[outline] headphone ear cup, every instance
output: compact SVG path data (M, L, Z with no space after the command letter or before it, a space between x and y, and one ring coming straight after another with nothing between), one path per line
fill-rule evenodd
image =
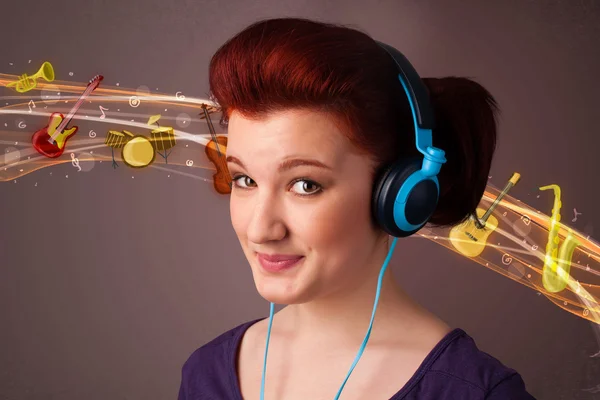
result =
M375 180L372 197L372 215L376 225L377 225L389 234L391 234L387 223L385 222L390 218L386 218L384 202L385 198L383 192L388 193L389 189L384 190L384 186L389 186L385 184L390 182L389 178L388 178L395 164L391 164L384 168L378 175Z
M375 220L380 227L389 234L395 237L404 237L409 236L414 232L402 230L396 223L394 216L394 208L397 195L405 181L415 172L420 170L422 166L422 158L413 157L415 158L402 159L392 164L383 170L375 186L373 197L373 203L372 207Z

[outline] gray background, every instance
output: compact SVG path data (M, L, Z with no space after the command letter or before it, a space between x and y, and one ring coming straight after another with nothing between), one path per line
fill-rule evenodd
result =
M215 194L211 184L153 169L134 172L124 166L114 171L108 163L98 164L87 174L75 174L69 163L31 173L13 182L0 183L0 399L176 399L182 365L191 352L215 336L247 320L268 315L268 303L256 294L250 271L230 224L227 197ZM210 57L224 41L260 17L300 16L353 25L405 52L423 76L463 75L475 78L493 93L502 109L499 144L490 182L501 187L514 170L524 177L510 194L548 213L552 196L536 199L536 187L555 182L563 187L563 218L571 220L573 207L583 213L573 227L600 232L598 201L598 105L600 55L600 5L594 1L314 1L56 0L52 1L7 1L2 4L0 72L19 74L50 59L59 79L83 82L98 72L105 76L105 84L133 88L143 85L168 93L179 91L201 98L208 91L207 68ZM566 312L532 290L421 238L400 240L393 261L394 273L418 300L454 326L461 327L474 337L479 347L520 372L532 394L540 399L591 399L600 397L583 390L600 384L600 359L588 357L599 350L590 323ZM16 118L3 115L0 123Z

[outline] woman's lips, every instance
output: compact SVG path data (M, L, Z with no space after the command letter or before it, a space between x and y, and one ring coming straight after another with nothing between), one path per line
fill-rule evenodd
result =
M289 269L299 264L300 261L304 259L304 256L296 255L269 255L260 253L256 253L259 262L263 269L269 272L278 272Z

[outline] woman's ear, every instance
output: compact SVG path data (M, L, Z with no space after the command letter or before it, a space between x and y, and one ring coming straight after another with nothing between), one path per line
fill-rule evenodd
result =
M390 249L391 243L391 236L385 232L383 230L382 232L382 236L380 239L385 245L388 250Z

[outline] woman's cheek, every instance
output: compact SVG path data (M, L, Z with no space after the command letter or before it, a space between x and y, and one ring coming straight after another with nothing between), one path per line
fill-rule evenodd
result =
M296 215L294 219L294 223L291 228L299 236L301 236L308 246L315 249L322 250L326 247L335 246L336 242L340 244L348 238L348 234L359 229L360 218L358 214L358 207L354 207L351 201L333 203L307 210L301 215Z
M240 199L237 199L232 196L230 200L230 216L232 225L237 235L244 235L245 231L245 227L247 226L249 217L252 211L247 207L244 208L244 206Z

